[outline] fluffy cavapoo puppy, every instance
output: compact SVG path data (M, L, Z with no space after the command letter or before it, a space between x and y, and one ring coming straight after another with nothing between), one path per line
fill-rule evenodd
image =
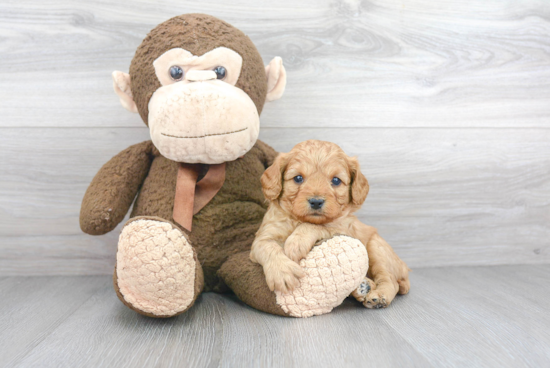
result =
M305 257L318 241L337 235L347 235L358 239L366 246L369 259L368 273L362 287L352 294L368 308L380 308L387 307L397 294L406 294L410 287L407 265L398 257L388 243L378 235L376 229L360 222L353 214L365 201L369 188L367 180L360 170L357 158L347 156L339 146L333 143L315 140L308 140L297 145L288 153L281 153L261 177L261 181L265 197L271 202L252 246L250 259L262 265L269 289L288 292L299 286L299 279L304 273L298 262Z

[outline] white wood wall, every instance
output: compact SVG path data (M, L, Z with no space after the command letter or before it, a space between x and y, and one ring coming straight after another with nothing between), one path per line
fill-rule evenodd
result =
M288 86L284 98L264 108L261 138L282 152L300 141L313 138L334 141L351 155L357 155L371 184L371 193L359 215L364 221L376 227L411 267L535 263L550 263L550 2L544 0L348 1L305 0L116 1L22 0L0 2L0 274L82 274L111 273L119 230L98 238L81 233L78 223L80 201L92 177L109 158L129 145L148 139L148 132L138 117L122 109L112 89L110 75L113 70L127 71L135 49L149 30L162 21L181 13L202 12L218 16L243 30L255 42L266 63L274 56L282 56L288 72Z

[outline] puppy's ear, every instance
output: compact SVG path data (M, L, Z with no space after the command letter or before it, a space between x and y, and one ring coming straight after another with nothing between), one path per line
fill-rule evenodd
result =
M288 154L280 153L274 161L272 165L266 169L261 178L262 189L265 197L270 201L276 200L280 195L282 191L283 181L283 174L286 168L288 161Z
M358 160L354 157L348 158L348 162L351 174L351 181L350 194L352 203L356 205L362 205L366 198L369 191L369 185L367 180L365 176L361 173Z

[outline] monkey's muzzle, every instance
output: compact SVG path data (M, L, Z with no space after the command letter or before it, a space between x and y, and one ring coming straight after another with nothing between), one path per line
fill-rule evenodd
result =
M149 114L148 119L151 136L153 142L163 156L178 162L215 164L234 160L248 152L256 142L259 132L259 116L255 105L248 95L240 89L227 83L215 80L196 82L180 82L161 87L153 95L149 103Z

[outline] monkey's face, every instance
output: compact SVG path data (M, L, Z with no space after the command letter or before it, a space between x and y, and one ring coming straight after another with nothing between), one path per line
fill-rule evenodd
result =
M170 49L153 62L156 74L162 86L155 91L150 100L148 107L149 112L148 120L152 141L163 156L178 162L214 164L234 160L248 152L256 142L259 132L259 116L253 101L245 92L235 86L242 68L242 57L234 51L224 47L219 47L199 57L192 55L189 51L179 48Z
M248 152L256 142L259 131L259 116L266 101L272 101L281 97L285 88L286 74L281 58L276 57L264 68L262 59L253 43L244 33L229 24L209 15L199 14L185 14L168 20L153 29L138 48L130 66L130 74L113 71L113 86L123 106L129 110L138 113L150 129L152 141L163 156L178 162L215 164L234 160Z

